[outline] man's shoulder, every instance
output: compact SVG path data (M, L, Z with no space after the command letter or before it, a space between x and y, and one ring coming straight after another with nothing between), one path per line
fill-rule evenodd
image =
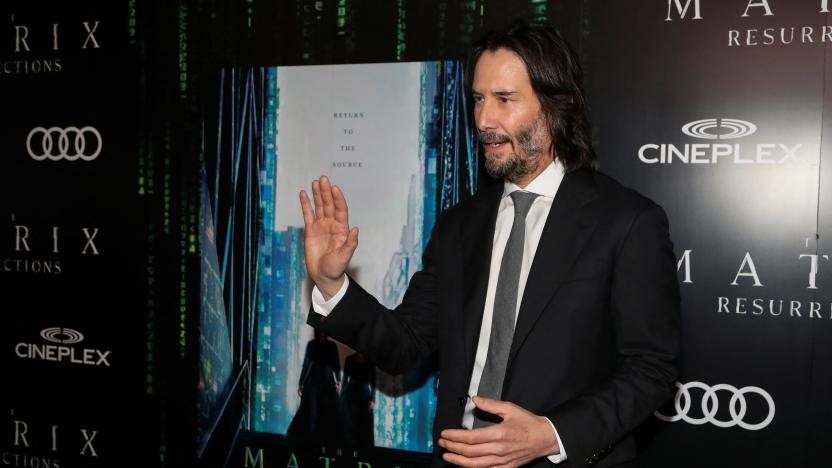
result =
M446 220L461 220L473 213L493 208L498 201L503 191L503 184L495 182L479 189L476 193L448 208L442 214L442 218Z
M569 174L564 178L575 177L577 184L583 184L587 187L584 189L593 192L596 197L608 207L617 210L627 211L632 210L637 212L648 208L659 207L653 200L633 189L626 186L611 176L599 171L591 169L581 169Z

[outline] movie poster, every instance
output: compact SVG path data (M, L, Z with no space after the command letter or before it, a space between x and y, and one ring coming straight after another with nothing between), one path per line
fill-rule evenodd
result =
M344 190L350 207L350 223L360 228L359 246L350 265L350 274L388 307L398 305L410 276L421 267L421 252L434 221L436 201L436 153L427 151L426 129L437 116L433 109L437 88L428 84L438 69L434 63L285 67L267 70L271 91L267 118L276 130L267 159L274 161L262 176L274 186L274 200L267 200L262 250L265 258L260 270L259 365L256 372L255 430L283 434L291 431L338 445L371 445L427 452L432 449L430 432L435 400L435 375L393 377L375 369L369 359L333 341L316 343L312 328L306 325L311 289L303 264L303 223L297 193L324 173ZM370 423L351 405L369 408Z

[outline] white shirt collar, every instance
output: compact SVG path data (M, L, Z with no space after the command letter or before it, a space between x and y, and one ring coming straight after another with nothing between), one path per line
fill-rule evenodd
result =
M517 185L508 181L504 182L503 198L515 191L522 190L553 199L564 176L564 169L557 157L546 169L528 184L525 188L521 188Z

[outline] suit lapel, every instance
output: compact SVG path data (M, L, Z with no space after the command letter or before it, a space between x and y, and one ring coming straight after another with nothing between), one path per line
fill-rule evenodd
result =
M471 213L462 227L462 234L464 294L463 327L466 370L470 374L472 367L481 325L487 290L494 232L499 204L503 190L503 184L497 184L487 189L483 197L479 198L472 207Z
M601 208L598 204L589 203L598 196L588 170L577 170L566 175L557 192L544 227L527 280L516 324L508 361L508 368L540 315L559 288L585 244L600 218Z

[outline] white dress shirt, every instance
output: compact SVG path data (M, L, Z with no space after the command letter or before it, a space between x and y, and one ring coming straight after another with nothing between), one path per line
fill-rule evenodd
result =
M518 288L518 301L515 314L515 323L519 310L528 276L541 235L555 195L563 178L564 172L561 164L556 160L523 189L510 182L505 182L503 194L498 210L494 234L491 259L485 305L472 375L468 391L469 395L476 395L485 364L490 337L494 300L501 262L513 222L514 214L513 201L509 195L516 190L522 190L539 195L533 202L526 219L526 228L523 257ZM327 302L317 287L313 288L312 303L315 312L325 316L329 314L345 294L349 283L347 278L340 290ZM475 406L473 401L469 398L464 411L462 425L468 428L472 428L474 418L473 414ZM547 457L553 463L559 463L566 460L566 452L552 422L549 421L555 434L561 452Z

